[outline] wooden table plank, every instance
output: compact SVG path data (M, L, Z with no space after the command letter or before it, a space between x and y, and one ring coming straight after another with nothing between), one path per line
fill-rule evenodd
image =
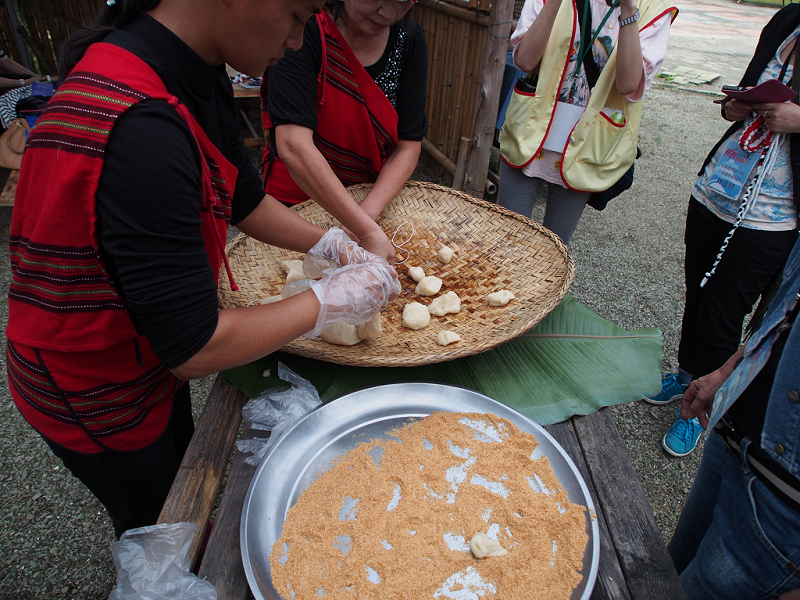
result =
M604 515L630 595L634 598L666 598L678 600L686 597L638 478L609 410L604 409L591 415L572 419L598 500L598 505L604 507Z
M220 504L217 510L215 521L206 551L201 564L198 576L211 582L217 591L218 600L245 600L249 595L249 589L242 563L240 547L240 523L244 500L251 480L257 468L244 463L247 456L237 451ZM240 439L249 439L253 437L268 437L268 432L261 430L253 430L247 425Z
M200 532L195 536L189 553L190 564L194 564L197 558L201 539L213 510L221 483L227 466L231 450L238 435L241 418L241 408L248 401L246 397L218 375L207 400L203 413L198 421L194 435L181 464L157 523L193 522L200 527Z
M594 504L597 518L600 537L600 557L598 575L592 595L592 600L620 599L629 600L631 596L624 582L624 576L616 555L607 525L605 515L593 486L577 435L571 421L565 421L544 427L565 450L575 464L588 488Z

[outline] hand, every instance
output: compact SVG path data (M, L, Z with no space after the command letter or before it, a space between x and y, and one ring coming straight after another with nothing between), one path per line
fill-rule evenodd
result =
M383 259L373 255L373 259L368 263L352 264L339 268L332 274L319 281L311 281L310 286L320 303L320 308L314 329L305 336L317 339L322 331L337 321L343 320L352 325L358 325L367 322L385 306L399 295L400 285L396 270Z
M621 0L620 5L621 12L624 18L631 15L635 12L638 7L638 3L637 0Z
M381 228L377 227L368 233L359 237L359 243L362 248L385 259L392 266L395 261L395 249L391 242Z
M724 104L724 118L729 121L741 121L745 119L751 111L752 109L749 105L741 101L735 99L731 99Z
M697 416L702 428L706 429L708 422L708 417L711 413L716 392L727 379L727 375L720 368L716 371L692 381L685 391L681 399L681 418L687 420Z
M779 596L778 600L800 600L800 587L795 589L784 593Z
M310 278L315 278L331 272L326 272L329 260L335 261L334 268L352 264L362 264L370 262L377 257L358 245L350 236L349 232L338 227L333 227L326 232L308 252L304 264L304 270ZM316 267L321 266L321 270Z
M770 131L777 133L795 133L800 132L800 106L790 102L784 103L766 103L754 104L752 107L755 112L764 116L766 128Z

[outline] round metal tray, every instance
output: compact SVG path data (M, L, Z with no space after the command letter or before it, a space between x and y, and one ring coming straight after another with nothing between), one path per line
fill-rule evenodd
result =
M593 503L586 485L574 464L564 450L541 426L514 410L482 394L465 388L433 383L399 383L372 387L347 394L310 412L296 422L271 449L259 466L252 480L244 502L240 530L240 542L243 565L252 593L257 600L283 600L272 584L269 559L273 544L280 538L286 513L302 493L333 460L362 442L387 437L387 432L415 418L423 417L437 411L491 413L513 422L520 430L534 435L539 443L532 458L546 455L556 476L566 491L571 502L585 506L586 532L589 538L583 558L582 579L571 595L572 600L589 600L597 575L599 560L599 531Z

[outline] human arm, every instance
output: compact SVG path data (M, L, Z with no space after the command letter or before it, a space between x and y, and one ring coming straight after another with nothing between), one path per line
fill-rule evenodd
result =
M41 76L13 60L3 52L0 58L0 67L12 77L0 77L0 88L6 89L10 89L27 85L34 81L41 82L50 81L55 78L47 76ZM20 79L25 80L25 84L21 83Z
M132 319L166 367L180 378L191 378L211 373L263 356L317 326L322 299L311 290L274 305L218 310L216 282L200 230L201 165L199 151L189 128L165 101L145 102L130 109L112 129L97 195L97 228L105 265L125 299ZM322 231L268 197L239 222L239 226L274 243L285 242L289 247L303 252L319 239ZM370 310L378 310L392 296L386 288L391 279L383 274L389 267L364 266L360 284L354 285L351 272L345 300L363 296L371 300ZM263 193L257 183L238 187ZM329 280L335 288L337 281L334 276Z
M741 346L737 352L729 358L723 366L712 372L691 382L685 391L681 399L681 417L685 420L697 417L704 430L708 424L708 417L711 413L716 393L729 377L744 353L745 346Z
M375 220L400 191L406 183L416 167L421 149L421 141L399 140L384 164L373 187L360 204L361 209L371 218Z
M563 0L548 0L537 14L536 5L539 0L526 0L518 21L517 30L525 30L520 40L516 45L513 56L515 66L526 73L533 71L537 68L543 56L559 9ZM517 37L516 32L512 37L512 43L516 42Z
M617 54L616 73L616 85L618 92L622 95L628 95L633 93L639 88L644 76L642 57L642 49L640 41L639 23L635 22L620 28L618 40L615 50ZM620 7L620 19L625 19L634 15L637 9L637 0L622 0Z
M392 263L394 262L394 249L386 235L370 215L353 200L313 142L313 132L310 128L295 124L286 124L275 127L275 141L278 154L286 165L295 183L324 208L358 238L361 246Z

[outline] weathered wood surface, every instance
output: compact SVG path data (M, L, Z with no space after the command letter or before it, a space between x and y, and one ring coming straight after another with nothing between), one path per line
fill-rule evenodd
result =
M215 587L219 600L243 600L249 596L249 589L242 564L240 546L240 524L243 505L245 497L256 468L245 463L245 455L237 451L217 513L207 548L202 560L198 576L211 582ZM264 431L253 430L247 426L240 439L249 439L253 437L265 437L269 434Z
M672 600L679 600L686 597L638 478L612 417L610 410L606 408L591 415L571 419L581 446L581 454L586 462L593 488L603 512L626 584L632 598L668 598Z
M0 194L0 206L14 206L16 188L19 180L20 172L19 170L11 170L8 178Z
M200 543L215 504L232 448L237 437L241 420L241 409L247 398L227 382L222 376L218 375L207 400L204 410L197 424L192 440L181 464L158 521L164 523L192 522L200 526L200 532L196 535L189 553L190 564L194 564L198 556Z
M611 537L606 523L605 512L601 506L593 486L589 470L582 454L581 446L571 420L544 427L564 449L573 461L585 482L594 503L600 536L600 558L597 578L591 600L603 600L610 599L629 600L631 596L625 584L624 576L616 555ZM650 510L649 505L645 505L646 510Z

